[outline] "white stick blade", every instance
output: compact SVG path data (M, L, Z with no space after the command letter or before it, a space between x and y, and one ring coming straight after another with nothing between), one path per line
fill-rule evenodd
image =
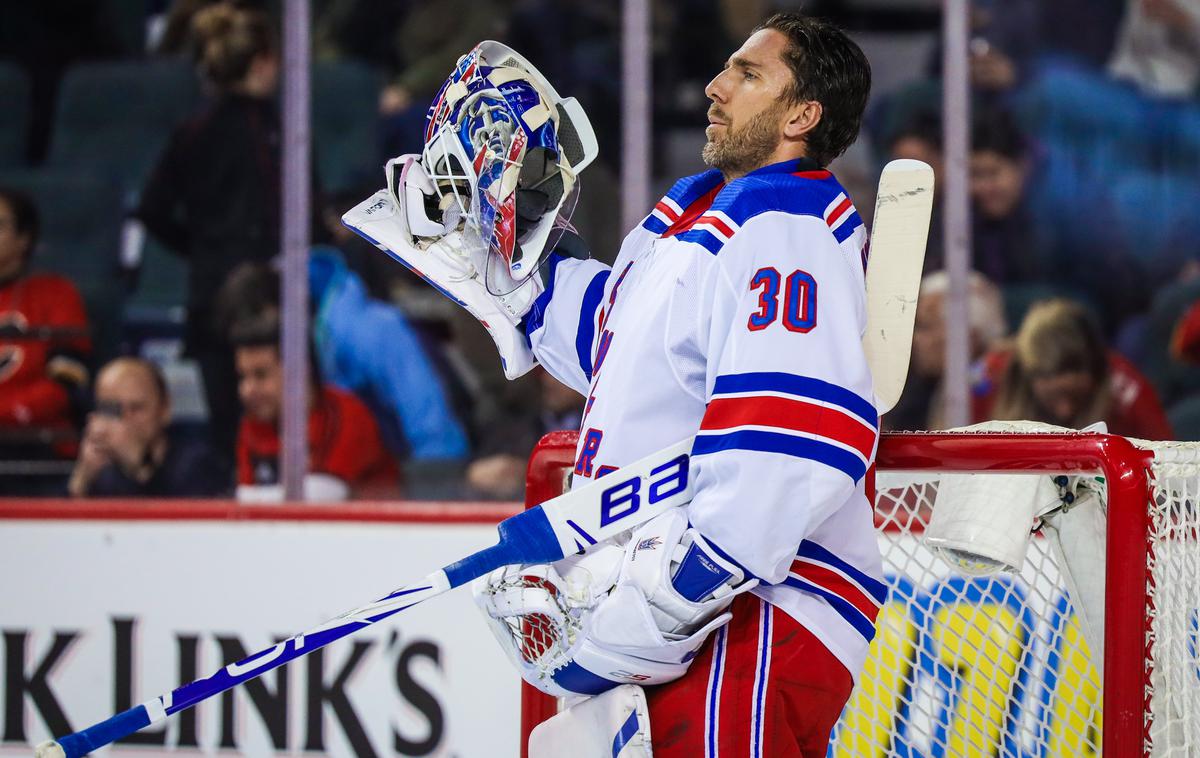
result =
M867 327L863 340L864 350L871 370L878 409L881 414L891 409L900 397L907 376L916 308L933 201L934 175L929 165L917 160L902 159L892 161L885 166L879 183L866 278L867 306Z

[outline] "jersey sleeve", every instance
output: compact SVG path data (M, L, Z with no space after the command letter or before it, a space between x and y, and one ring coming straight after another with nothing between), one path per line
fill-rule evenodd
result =
M688 508L692 525L732 559L769 585L783 581L803 539L852 498L862 499L862 482L875 453L879 420L861 339L865 325L865 287L861 254L862 232L839 244L822 219L770 211L748 220L718 254L705 283L707 312L702 312L698 333L707 336L706 408L693 449L698 494Z
M609 267L595 260L581 260L554 255L547 259L551 269L546 290L538 297L524 321L525 332L534 354L542 366L559 381L586 396L592 379L592 361L598 316L610 273Z

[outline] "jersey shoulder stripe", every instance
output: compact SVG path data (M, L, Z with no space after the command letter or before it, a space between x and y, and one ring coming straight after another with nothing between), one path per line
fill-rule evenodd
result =
M862 220L842 187L829 171L788 173L778 172L754 173L731 182L718 193L710 209L696 221L690 229L678 235L679 239L700 245L716 255L732 237L735 232L753 218L766 212L781 212L789 215L813 217L823 219L838 243L846 241L862 224Z
M642 227L655 234L663 234L671 225L675 223L689 206L722 182L722 176L719 170L711 169L701 173L679 179L658 202L650 214L643 220Z

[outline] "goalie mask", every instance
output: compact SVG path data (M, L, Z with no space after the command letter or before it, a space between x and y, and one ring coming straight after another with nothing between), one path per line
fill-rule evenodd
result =
M422 165L435 185L442 221L448 229L463 224L470 245L486 252L484 279L490 293L507 295L531 275L550 251L573 211L579 173L598 153L595 136L585 114L574 98L561 98L545 78L521 56L502 44L485 40L464 56L437 95L427 114Z

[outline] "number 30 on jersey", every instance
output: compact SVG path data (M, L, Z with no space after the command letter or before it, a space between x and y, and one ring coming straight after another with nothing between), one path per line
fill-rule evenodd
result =
M751 291L759 290L757 310L750 315L747 326L750 331L761 331L780 319L788 331L803 333L810 332L817 324L817 282L812 275L802 270L795 270L784 279L774 267L760 268L752 277L748 286Z

